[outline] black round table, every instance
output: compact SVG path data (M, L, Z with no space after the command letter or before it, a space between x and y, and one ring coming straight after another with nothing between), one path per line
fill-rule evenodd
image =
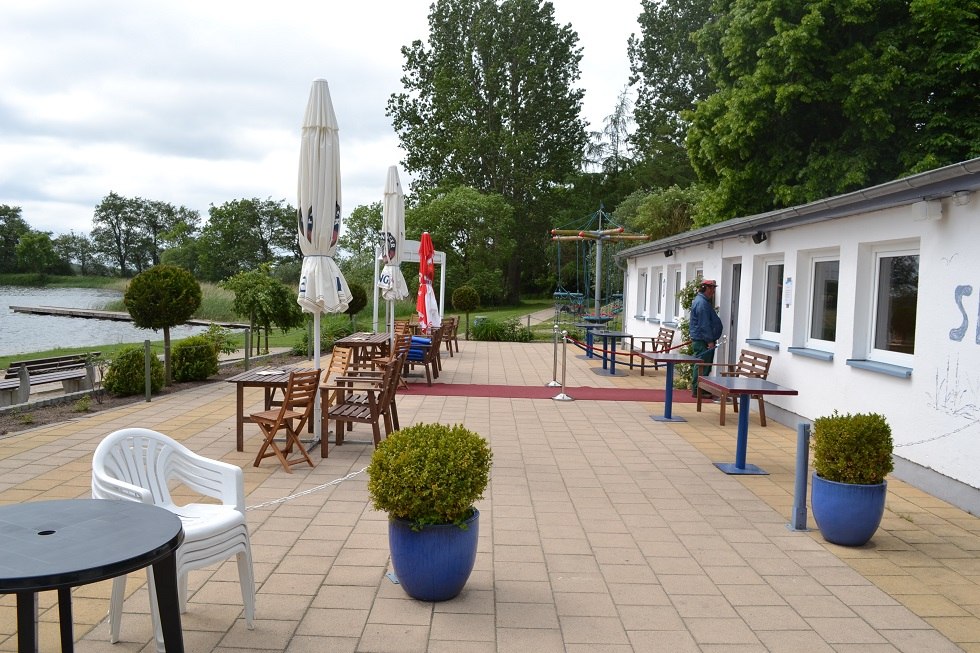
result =
M87 499L30 502L0 506L0 593L16 593L17 600L18 653L36 653L37 647L36 591L58 590L62 651L73 651L73 644L70 588L119 576L153 565L161 624L167 652L183 653L183 647L177 591L175 552L185 536L178 516L162 508L137 502Z

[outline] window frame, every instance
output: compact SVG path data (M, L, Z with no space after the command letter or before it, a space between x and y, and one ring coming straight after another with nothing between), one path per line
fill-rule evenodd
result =
M839 254L833 254L811 255L809 262L809 284L804 343L807 348L818 350L834 351L839 333L839 327L837 323L839 312L840 292L839 294L841 262ZM835 314L834 321L834 340L826 340L812 336L817 302L816 292L819 279L817 272L817 266L824 263L837 263L837 279L838 289L834 310Z
M782 324L782 314L784 301L783 292L783 287L785 276L785 261L781 258L774 258L763 261L763 272L761 306L760 338L778 342L781 338ZM768 322L772 288L771 287L771 270L777 266L780 268L778 282L778 295L775 306L778 311L778 330L773 330L766 328L771 325Z
M917 260L915 316L917 323L919 279L919 273L921 269L921 256L920 247L907 243L902 244L880 245L872 248L872 282L869 286L866 299L868 308L866 343L867 359L874 361L899 366L912 367L914 359L915 333L913 328L912 345L913 353L900 352L876 347L876 333L878 329L879 313L879 299L881 295L881 261L886 258L896 258L906 256L915 256Z

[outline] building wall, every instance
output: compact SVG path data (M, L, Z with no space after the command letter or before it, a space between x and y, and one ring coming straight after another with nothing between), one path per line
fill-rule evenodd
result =
M635 335L654 335L661 322L677 321L671 311L656 312L657 300L669 306L676 284L670 276L679 269L685 282L699 275L717 280L720 286L716 301L727 330L736 334L720 358L732 358L742 348L751 348L774 355L769 380L800 390L798 397L774 397L770 403L788 412L791 421L810 420L834 411L883 413L893 428L895 455L975 488L980 488L980 215L978 192L963 204L946 198L773 231L758 245L747 237L731 237L675 250L670 258L661 251L627 258L624 328ZM877 351L871 346L880 256L900 255L918 253L918 291L915 307L914 354ZM814 262L839 261L836 331L834 341L809 338ZM779 332L767 331L765 312L768 266L783 263ZM737 316L732 320L734 269L741 265ZM637 295L643 272L648 277L649 296L645 313ZM874 369L863 369L847 360L869 361ZM666 272L666 281L657 288L659 272Z

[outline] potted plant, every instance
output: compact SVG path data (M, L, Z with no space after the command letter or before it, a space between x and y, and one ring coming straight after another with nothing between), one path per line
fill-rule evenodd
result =
M861 546L871 538L879 526L884 512L887 483L884 477L893 470L891 429L882 414L839 414L836 410L832 415L815 419L812 433L814 468L812 479L812 504L813 514L822 535L829 542L847 546Z
M389 542L394 570L400 584L411 597L426 601L443 601L457 596L467 581L475 562L479 529L479 512L473 504L481 499L488 482L492 459L490 447L484 438L460 425L451 426L430 423L411 426L394 432L377 446L367 470L369 477L368 489L374 508L389 514Z

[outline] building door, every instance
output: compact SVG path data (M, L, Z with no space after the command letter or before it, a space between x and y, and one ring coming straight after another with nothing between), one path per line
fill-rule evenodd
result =
M736 364L738 348L737 346L738 340L738 335L737 330L739 310L741 269L741 263L734 263L732 266L731 277L732 283L730 291L731 297L729 316L729 323L726 331L728 335L727 356L727 364Z

